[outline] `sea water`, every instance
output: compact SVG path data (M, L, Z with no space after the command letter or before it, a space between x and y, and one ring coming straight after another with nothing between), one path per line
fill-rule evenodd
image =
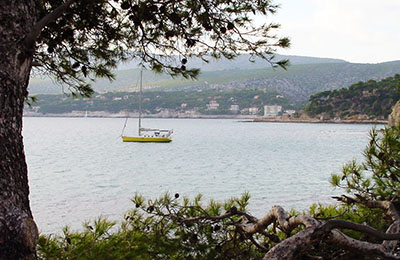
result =
M328 183L331 173L339 173L344 163L353 159L362 160L362 153L368 142L368 134L373 125L349 124L266 123L257 123L226 119L143 119L143 126L174 129L172 143L122 143L120 136L125 119L119 118L24 118L23 132L29 175L31 208L41 233L58 233L66 224L79 231L83 222L103 216L113 220L121 220L124 213L135 206L130 200L136 192L153 199L167 192L192 197L200 193L204 195L205 202L212 198L222 202L233 196L239 196L245 192L251 193L250 212L257 217L261 217L276 203L288 209L304 210L315 202L334 203L330 196L341 194L342 190L335 189ZM135 135L137 130L137 119L130 119L124 134Z

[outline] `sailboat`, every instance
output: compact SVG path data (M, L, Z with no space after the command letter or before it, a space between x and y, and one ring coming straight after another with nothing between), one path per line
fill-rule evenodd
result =
M140 73L140 84L139 105L139 109L138 132L138 136L126 136L122 133L121 137L123 142L154 142L167 143L172 141L172 137L171 136L173 132L172 130L166 129L147 128L143 128L141 124L142 111L142 84L143 70L141 70ZM124 130L126 126L126 121L125 123Z

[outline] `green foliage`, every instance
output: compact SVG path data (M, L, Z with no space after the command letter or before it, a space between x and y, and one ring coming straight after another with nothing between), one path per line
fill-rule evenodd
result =
M331 185L344 189L347 194L341 197L344 198L347 205L336 206L332 210L337 212L340 218L354 222L368 225L384 232L391 224L393 220L388 216L384 210L376 208L370 208L362 202L369 201L390 201L397 207L400 202L400 134L400 124L393 127L387 127L380 130L372 129L370 133L370 138L369 143L364 152L364 161L359 163L354 160L344 165L342 172L331 176ZM353 237L366 239L358 232L346 232ZM323 208L324 215L325 217L327 208ZM345 213L339 212L343 209L347 209ZM337 213L331 213L327 215L331 216ZM370 236L369 239L375 242ZM315 209L310 212L315 212Z
M63 234L59 236L47 236L41 235L39 239L38 250L38 255L39 259L44 259L48 260L57 259L152 259L146 256L147 245L144 234L137 232L124 233L120 231L114 233L111 229L115 226L115 222L111 222L105 219L99 218L91 224L86 222L83 232L71 232L68 227L63 229Z
M332 175L331 182L334 186L343 188L351 195L357 196L369 200L387 200L396 202L400 202L400 126L385 128L381 130L373 129L370 133L370 140L368 145L364 152L365 161L361 163L353 161L344 166L341 174Z
M338 117L345 118L357 115L364 115L373 118L382 119L386 119L395 103L400 99L400 93L399 89L400 79L400 75L397 74L392 77L386 78L378 82L371 80L364 82L360 82L352 85L347 89L343 88L338 90L320 92L311 96L308 104L304 110L311 116L317 116L324 113L330 114L334 117Z
M192 201L187 198L180 198L179 193L172 196L167 194L154 201L145 199L140 195L136 194L132 200L136 207L126 214L123 221L117 230L115 223L102 219L97 219L93 224L85 223L83 232L71 232L68 228L64 229L63 234L59 236L41 236L39 241L38 254L40 259L145 259L257 259L261 259L263 254L249 239L239 232L232 223L240 223L240 216L235 215L222 219L211 218L229 212L245 212L250 197L247 193L239 198L233 198L223 204L212 200L204 207L201 195L196 196Z
M361 205L350 205L342 204L328 205L324 205L316 203L312 205L306 213L307 214L318 219L326 220L335 219L340 219L349 221L354 223L365 224L375 228L379 230L385 230L390 224L390 220L381 217L385 214L382 210L376 209L371 210L371 209ZM356 239L366 239L365 235L361 233L355 231L349 230L344 230L344 233Z
M241 53L247 52L255 56L263 58L275 66L286 67L287 61L273 61L270 56L279 48L286 48L291 44L287 37L279 38L272 32L280 26L273 23L256 26L253 22L253 14L265 16L276 11L278 6L269 1L208 0L204 1L172 1L150 0L139 1L123 0L119 1L99 0L87 0L85 1L73 1L60 17L45 25L37 41L37 48L34 54L34 63L39 65L38 70L51 75L58 81L67 84L74 93L85 96L90 95L90 89L84 86L87 78L93 80L98 77L113 78L111 71L119 62L134 59L143 66L158 72L165 72L173 76L181 75L185 78L195 78L200 70L187 68L182 58L198 57L207 62L207 57L232 59ZM45 17L64 2L59 0L38 0L39 14L38 20Z

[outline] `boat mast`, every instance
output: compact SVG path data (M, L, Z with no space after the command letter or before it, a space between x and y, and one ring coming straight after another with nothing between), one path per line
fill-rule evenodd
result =
M139 103L139 124L138 135L141 136L141 117L142 101L142 81L143 71L143 67L140 72L140 86Z

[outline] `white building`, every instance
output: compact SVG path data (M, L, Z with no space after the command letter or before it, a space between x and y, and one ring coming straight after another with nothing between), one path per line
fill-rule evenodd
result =
M265 105L264 108L264 117L275 117L279 115L282 111L282 106L272 105Z
M230 111L234 112L236 112L234 113L239 112L239 105L231 105L230 107Z

